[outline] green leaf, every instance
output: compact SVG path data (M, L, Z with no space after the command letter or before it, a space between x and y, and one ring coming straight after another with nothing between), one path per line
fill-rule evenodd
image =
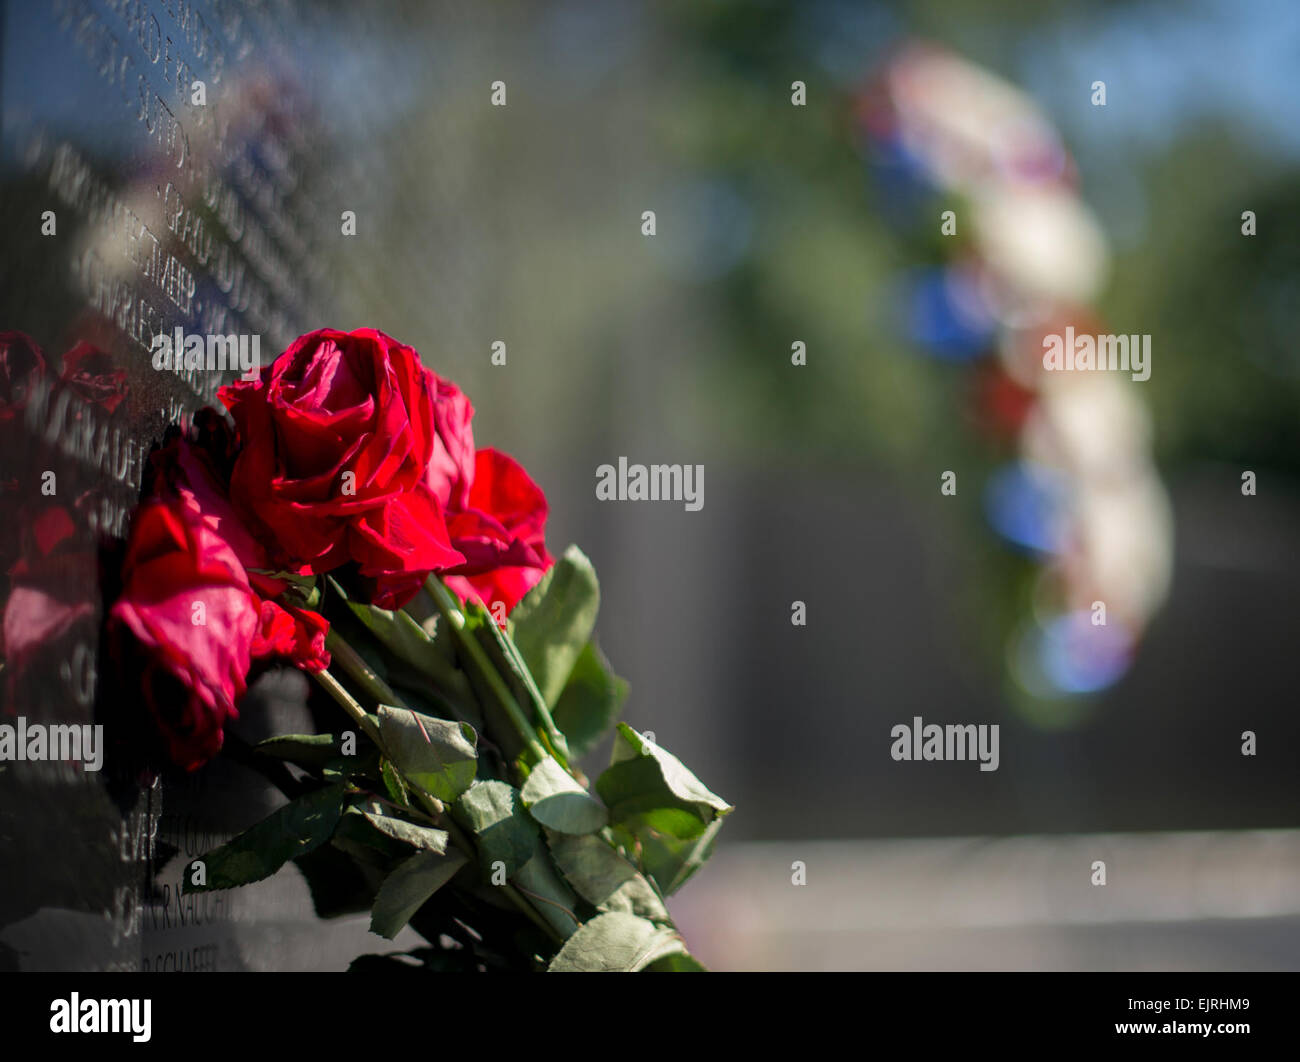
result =
M367 742L361 745L359 750L347 756L343 752L342 735L291 734L278 736L260 742L254 748L258 753L279 759L320 775L327 781L343 781L348 777L371 774L378 767L378 751ZM353 733L353 745L357 743L357 735Z
M607 824L607 810L580 786L556 760L549 756L534 767L521 789L521 797L524 804L539 823L559 832L571 834L590 834Z
M377 801L370 800L356 808L376 830L388 837L415 847L441 853L445 852L449 836L446 831L410 821Z
M733 807L709 790L673 755L647 739L626 724L620 723L612 754L612 763L597 781L596 788L616 822L637 814L668 808L677 808L691 812L705 824L731 811Z
M386 749L394 764L407 781L444 802L454 801L471 785L477 769L476 734L469 724L438 719L407 709L380 705L378 711L380 732Z
M716 838L724 820L720 818L701 830L698 820L679 812L668 812L638 816L613 828L613 837L629 854L634 853L639 866L653 879L665 896L671 895L679 889L711 855ZM684 822L691 824L688 831L676 832L675 827Z
M453 806L453 816L477 836L480 867L485 878L490 877L493 863L499 860L503 863L508 878L532 859L542 844L537 825L528 817L516 789L504 782L495 780L475 781Z
M345 809L331 840L331 846L347 853L359 862L363 862L374 868L382 868L385 874L396 862L409 857L410 847L387 833L380 830L368 820L360 807L354 805Z
M441 855L426 851L419 851L403 862L385 879L376 896L370 927L371 931L388 939L393 939L430 896L450 880L466 861L464 856L456 851Z
M592 564L576 546L570 546L534 589L512 610L510 625L514 641L549 708L555 705L593 630L599 606L599 587Z
M455 672L454 651L448 640L437 636L437 628L432 632L419 624L403 609L392 611L349 599L341 585L331 577L331 586L350 611L381 644L397 659L422 675L432 679L442 688L457 690L463 688L464 679Z
M307 769L321 770L341 755L341 741L337 736L326 734L288 734L270 738L257 743L254 747L257 752L274 757Z
M545 848L539 846L536 854L512 876L512 881L528 895L541 901L534 904L534 909L565 940L576 931L581 924L574 912L578 900L554 867Z
M526 745L500 698L485 678L485 674L475 662L471 661L467 676L474 693L472 698L479 710L483 723L482 732L489 736L505 761L512 761L525 751ZM518 701L523 695L523 690L514 686L514 672L509 663L503 656L496 638L488 628L495 630L496 625L487 612L475 604L464 606L464 632L468 638L473 638L487 654L489 668L504 680ZM520 703L525 715L531 717L530 705Z
M660 958L649 964L644 968L644 972L664 973L669 972L707 972L707 968L692 956L685 952L675 952Z
M602 914L587 922L567 940L548 968L548 972L636 972L666 956L685 951L683 942L674 930L656 925L648 920L621 911Z
M381 777L390 798L395 802L405 807L411 807L411 802L407 788L399 773L390 760L384 757L381 761Z
M680 761L624 724L619 724L610 766L597 780L596 789L609 807L616 841L644 872L652 878L664 895L672 895L709 857L723 818L733 808L706 788Z
M466 628L473 633L513 692L526 718L539 727L539 735L563 766L567 767L570 754L566 738L555 724L550 710L519 650L481 605L475 603L465 606Z
M205 885L192 884L191 865L186 867L183 877L183 892L190 893L231 888L261 880L273 874L287 861L307 854L331 838L343 809L346 789L341 785L331 785L301 797L278 809L265 819L202 858L205 868Z
M637 869L600 836L591 835L577 836L548 832L548 839L554 860L567 881L581 897L602 911L621 911L659 922L670 922L669 913L653 887Z
M591 750L617 719L628 693L628 683L613 673L607 661L593 641L588 641L583 648L555 705L553 715L556 724L566 736L571 751L575 757L584 755Z

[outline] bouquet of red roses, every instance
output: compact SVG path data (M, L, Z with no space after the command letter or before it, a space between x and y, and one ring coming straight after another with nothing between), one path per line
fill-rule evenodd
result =
M332 733L279 735L256 745L255 754L290 780L290 800L266 819L185 868L186 891L225 889L266 878L291 860L362 883L373 932L390 939L408 924L429 942L414 957L435 969L700 970L672 923L664 900L704 862L728 806L667 751L620 722L610 765L591 786L575 761L615 725L626 691L592 639L600 593L591 563L573 546L555 562L544 545L545 496L520 465L502 452L474 447L469 398L422 365L417 352L376 330L323 330L301 336L255 379L240 379L219 392L235 426L210 409L153 455L147 494L133 520L122 572L122 592L109 611L109 645L136 685L172 759L192 770L219 752L255 662L277 656L311 675L339 707Z

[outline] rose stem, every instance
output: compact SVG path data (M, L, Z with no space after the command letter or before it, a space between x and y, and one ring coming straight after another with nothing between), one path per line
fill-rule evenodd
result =
M382 752L384 748L378 729L361 706L326 668L321 670L308 672L358 724Z
M557 757L567 769L568 750L567 741L555 723L550 711L536 684L534 679L511 637L492 620L490 626L499 647L508 660L512 662L532 702L552 747L557 753Z
M483 648L471 633L464 629L465 617L436 576L431 575L426 582L426 588L434 600L440 612L454 632L458 643L487 683L513 723L535 759L540 762L547 757L547 753L538 740L536 732Z
M396 695L365 663L358 653L331 629L327 638L327 646L333 655L356 680L371 688L372 695L378 693L378 701L397 707L405 707ZM380 733L362 707L327 669L309 673L362 728L385 756L387 755ZM447 831L452 842L469 860L477 861L477 850L473 843L445 810L443 803L408 781L407 783L417 798ZM554 941L563 944L563 939L551 925L518 891L515 886L508 882L500 887L515 905Z

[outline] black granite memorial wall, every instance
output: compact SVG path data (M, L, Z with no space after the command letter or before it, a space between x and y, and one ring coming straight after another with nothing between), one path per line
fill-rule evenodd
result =
M83 756L0 763L0 968L180 970L340 966L362 949L363 923L327 938L314 931L306 884L292 873L241 892L180 896L181 865L265 814L281 797L255 773L226 758L192 777L153 770L122 739L134 706L120 690L101 637L107 565L126 531L153 448L171 425L183 425L243 368L158 367L156 336L235 337L269 361L294 336L318 324L329 294L314 248L323 236L312 203L321 193L319 121L298 78L298 11L286 4L57 0L3 5L0 202L5 268L0 293L0 477L3 566L12 573L5 611L0 723L17 727L107 727L98 771ZM265 674L242 707L244 739L307 724L302 676L286 672Z

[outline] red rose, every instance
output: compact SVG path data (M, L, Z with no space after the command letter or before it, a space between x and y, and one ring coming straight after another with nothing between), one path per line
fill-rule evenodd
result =
M471 423L474 410L468 398L452 383L434 375L437 439L425 480L443 509L452 546L464 555L463 562L444 571L445 582L465 600L476 601L498 614L502 605L507 614L538 581L553 562L544 545L544 527L548 509L545 495L517 462L504 453L488 448L475 451ZM397 608L411 598L424 582L425 573L396 573L375 580L371 599L381 607Z
M171 759L187 769L194 769L220 751L226 721L235 718L252 661L273 655L288 657L299 667L315 671L329 665L324 643L329 624L316 613L272 600L287 584L264 573L270 562L262 545L249 533L224 491L219 470L230 450L221 421L203 410L196 418L198 442L178 436L152 457L152 495L137 511L127 545L122 594L110 611L109 627L120 663L142 690L144 702L166 742Z
M534 587L553 562L544 545L544 527L548 509L544 493L512 457L490 448L475 451L471 422L474 410L469 400L452 382L435 378L438 439L425 479L444 510L452 546L464 555L464 562L444 572L445 582L465 600L477 601L499 616L502 605L507 613ZM383 607L398 607L417 591L424 579L400 575L377 581L373 600Z
M195 505L180 500L149 499L135 514L123 571L123 593L110 611L109 626L121 660L136 667L142 654L143 697L166 741L171 759L186 769L195 769L221 749L225 722L238 716L236 704L245 689L253 641L260 624L260 604L249 584L248 577L230 545L205 523ZM141 654L131 652L131 638Z
M11 420L20 414L26 405L31 384L45 372L45 361L40 349L32 339L23 333L15 331L0 332L0 422Z
M176 438L152 457L153 492L160 497L177 499L226 542L242 567L257 599L260 623L250 652L254 660L273 655L289 657L295 665L314 672L329 665L330 657L324 646L329 624L319 614L274 600L286 589L286 583L267 574L272 563L264 546L255 539L241 520L222 487L219 469L229 448L224 424L207 408L195 416L198 442Z
M311 671L318 671L329 665L330 655L325 648L325 639L329 629L329 623L318 613L281 604L268 598L263 598L260 603L259 625L250 651L254 660L273 656L288 657L296 666Z
M437 436L433 455L426 469L426 482L445 510L464 508L468 504L469 492L475 473L475 448L471 425L474 410L467 396L453 383L430 373L435 383L435 417Z
M425 479L439 441L435 411L436 379L423 368L414 350L371 328L347 333L326 328L300 337L254 381L239 381L221 389L220 396L235 418L243 446L231 478L231 496L238 509L262 531L257 537L275 545L277 567L316 574L355 561L364 577L411 578L462 563L464 559L450 544L441 507Z
M451 513L448 521L453 545L464 554L467 562L448 573L447 583L464 599L478 599L490 610L500 601L508 613L540 580L553 561L545 547L544 531L548 508L544 493L515 460L503 453L487 447L477 451L474 476L466 509Z
M64 355L60 381L87 401L100 405L110 415L125 398L128 390L126 369L115 367L113 360L109 354L85 341L79 341Z

